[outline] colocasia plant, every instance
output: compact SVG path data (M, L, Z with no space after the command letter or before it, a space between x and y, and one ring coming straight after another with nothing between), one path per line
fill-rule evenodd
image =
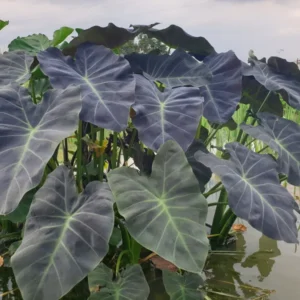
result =
M288 106L300 110L300 72L295 64L277 57L259 60L252 55L247 63L240 61L232 51L218 54L205 38L191 36L175 25L162 29L140 25L127 29L110 24L106 27L96 26L86 30L76 29L78 36L65 42L74 29L63 27L55 32L52 40L41 34L19 37L11 42L6 52L0 56L0 211L2 226L1 243L8 247L11 242L11 266L24 300L55 300L61 298L87 276L90 289L90 299L147 299L150 291L142 269L146 256L157 255L175 265L179 272L162 271L166 290L172 299L201 299L202 295L198 288L204 280L200 277L209 249L225 244L237 216L245 220L268 237L290 243L298 243L295 212L300 212L297 203L281 183L285 181L294 186L300 186L300 126L285 115ZM155 38L169 47L169 54L160 55L158 51L122 55L122 45L140 34L145 34L150 38ZM217 133L237 131L234 140L220 145L216 143ZM212 223L207 220L207 209L216 209ZM219 196L218 202L208 203L207 198L214 193ZM236 124L236 114L242 112L244 121ZM258 149L254 144L259 140L265 147Z

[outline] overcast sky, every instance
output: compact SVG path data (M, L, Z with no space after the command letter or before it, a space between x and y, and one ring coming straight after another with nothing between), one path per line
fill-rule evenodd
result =
M176 24L192 35L203 36L213 45L219 53L231 49L236 52L239 58L246 60L250 49L253 49L257 57L277 55L293 61L300 57L300 0L163 0L32 0L1 0L0 19L10 21L10 25L0 32L0 48L4 48L14 38L18 36L24 36L34 33L44 33L51 38L53 31L63 26L86 28L95 25L106 26L110 21L119 26L127 27L131 24L148 24L156 22L162 23L158 28L164 28L171 24Z

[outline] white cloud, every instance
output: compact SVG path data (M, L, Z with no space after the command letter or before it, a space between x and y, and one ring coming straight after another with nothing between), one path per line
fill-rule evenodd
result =
M299 54L298 49L298 40L300 24L299 16L300 6L300 1L296 0L285 1L275 0L238 1L234 0L151 0L102 0L16 0L1 0L1 18L10 20L10 25L0 32L0 45L4 46L17 36L24 36L34 33L44 33L51 37L53 31L61 26L66 26L87 28L93 25L105 26L110 22L126 27L130 24L149 24L157 21L162 23L161 28L172 24L176 24L182 27L190 34L206 37L218 52L233 49L241 59L246 59L249 49L254 49L257 56L265 56L278 55L277 51L283 47L282 55L291 60L295 60Z

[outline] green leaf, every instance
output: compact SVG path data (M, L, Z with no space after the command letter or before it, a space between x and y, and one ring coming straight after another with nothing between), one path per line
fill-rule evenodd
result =
M1 30L9 24L9 21L6 21L0 20L0 30Z
M122 241L122 237L121 230L118 228L114 227L113 230L112 234L110 238L109 244L113 246L118 246L121 241Z
M296 223L297 219L294 213L297 205L290 193L280 184L277 171L278 166L275 160L268 155L261 155L253 152L241 144L235 142L226 144L225 148L231 157L227 160L221 159L210 153L206 153L199 151L195 153L195 159L211 169L213 173L221 177L222 182L228 194L228 203L233 212L239 217L248 221L253 227L272 239L282 240L288 243L298 243Z
M300 186L300 126L295 122L267 113L258 113L259 121L259 125L255 127L246 124L242 124L241 127L245 132L255 138L263 141L279 154L278 158L279 171L284 174L288 175L288 182L296 186Z
M21 291L24 300L57 300L67 293L101 262L108 250L108 242L113 229L114 220L112 194L107 184L98 181L90 182L81 194L77 195L75 179L71 170L64 166L60 166L48 176L43 186L37 193L33 202L25 225L24 236L21 245L12 257L11 262L18 286Z
M33 94L38 102L42 100L43 96L47 90L51 89L51 85L48 78L39 78L41 79L32 80L30 85L29 86L29 92L33 98Z
M17 250L21 244L22 241L21 240L19 241L13 242L10 246L8 250L9 250L9 255L12 256Z
M3 220L8 220L15 223L22 222L24 222L25 221L35 194L37 191L37 189L32 189L32 190L28 192L25 194L17 208L11 213L5 216L0 216L0 219Z
M201 163L196 160L194 156L195 153L199 150L201 150L208 153L205 146L201 140L195 139L191 145L189 147L186 152L186 156L189 163L193 170L194 174L196 177L199 183L199 185L201 192L205 192L205 186L209 181L211 178L212 174L211 170Z
M69 27L61 27L61 28L55 31L53 35L53 39L51 44L52 46L56 46L60 44L72 33L74 29Z
M116 201L119 211L125 218L128 231L138 243L181 268L195 273L202 271L208 250L208 241L206 235L205 223L207 214L207 202L201 193L198 182L188 162L184 152L176 142L168 140L158 151L153 163L151 176L140 176L136 169L125 167L116 169L108 173L108 181Z
M41 51L45 50L51 46L51 42L46 35L42 34L35 34L25 37L19 37L13 40L8 46L9 51L22 50L31 55L35 55Z
M0 214L5 215L14 211L25 194L39 184L43 176L45 167L52 156L61 140L73 134L77 127L79 112L81 108L81 101L78 87L70 87L64 90L51 90L46 93L41 103L35 105L28 94L28 90L17 85L8 85L0 88L0 149L1 159L0 182Z
M0 54L0 85L5 85L16 82L14 83L22 84L26 82L30 77L30 67L33 62L33 58L29 56L23 51L17 51L13 52L7 52L3 54Z
M171 272L167 270L163 270L163 281L166 291L170 297L170 300L196 300L194 299L200 300L204 299L203 293L198 288L204 284L202 277L197 274L185 273L183 276L176 272Z
M278 94L276 93L272 93L268 95L269 91L262 85L252 76L247 76L249 77L244 76L242 82L243 90L242 97L240 102L244 104L250 104L250 107L255 114L258 110L261 112L269 112L279 116L283 116L283 107Z
M134 31L116 26L112 23L109 23L107 27L94 26L85 30L77 28L76 30L79 35L72 40L71 40L68 46L63 51L65 55L74 55L76 51L79 46L85 43L89 43L98 45L102 45L108 48L113 49L122 45L128 41L134 39L138 35Z
M88 279L91 292L95 292L89 297L89 300L145 300L148 298L150 291L141 267L140 265L135 265L129 266L123 271L113 280L113 272L108 267L101 263L94 271L89 274Z

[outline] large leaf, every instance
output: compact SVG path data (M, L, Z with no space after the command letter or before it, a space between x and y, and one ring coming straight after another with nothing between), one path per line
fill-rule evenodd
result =
M42 102L38 105L33 104L27 90L21 87L15 85L0 87L0 152L1 156L0 175L0 215L4 215L13 211L18 205L24 194L39 184L45 167L61 140L73 134L77 126L79 112L81 108L81 103L79 95L79 88L69 88L66 90L53 90L46 93Z
M300 110L300 82L299 78L292 76L287 75L283 73L279 73L273 68L269 66L265 63L257 60L251 59L251 66L248 66L243 69L243 76L254 76L257 81L266 87L267 90L275 92L279 91L282 95L285 101L289 103L293 107Z
M186 156L190 165L191 166L196 177L199 183L200 188L201 192L205 192L205 186L209 181L212 175L211 169L207 167L195 159L194 154L199 150L203 151L204 152L208 152L205 146L201 140L194 140L192 144L189 147L186 152Z
M283 240L289 243L298 243L297 237L296 218L294 214L295 201L287 190L280 185L277 170L277 163L268 155L261 155L253 152L238 143L230 143L225 146L230 155L230 160L222 160L213 155L199 151L195 155L196 159L211 169L216 175L220 176L228 194L229 205L233 211L237 216L246 220L255 228L267 236L277 240Z
M33 58L29 56L23 51L17 51L13 52L7 52L3 54L0 54L0 86L8 84L15 82L21 84L22 84L28 80L30 76L30 67L33 61Z
M185 151L192 142L196 133L200 118L202 114L203 104L203 99L200 95L198 88L188 87L182 87L174 89L165 89L164 92L160 92L155 85L140 75L136 75L136 89L135 102L132 107L135 111L136 115L133 119L134 124L138 130L141 141L151 149L156 150L168 140L175 140Z
M87 185L83 193L77 196L75 180L72 171L64 166L60 166L48 176L44 185L37 193L26 222L23 240L21 245L11 259L13 270L24 300L55 300L60 298L79 282L98 265L108 251L108 242L113 228L114 220L112 196L107 183L92 182Z
M249 104L251 109L255 114L257 111L266 112L270 112L274 114L279 116L283 116L283 107L278 94L277 93L273 93L268 96L269 91L262 85L252 76L243 76L242 84L243 88L242 98L240 102L244 104Z
M24 222L25 221L35 194L37 192L37 188L35 188L25 194L18 206L14 211L9 214L5 216L0 216L0 219L5 220L9 220L15 223L22 222Z
M88 275L90 289L92 294L89 298L89 300L146 300L150 293L149 287L147 283L141 267L140 265L135 265L129 266L124 270L113 280L113 273L111 269L110 269L102 263L93 271Z
M0 30L1 30L9 24L9 21L6 21L0 20Z
M269 58L267 64L278 72L289 76L294 76L298 78L300 78L300 71L298 65L294 62L289 62L285 59L279 57L275 57L273 56Z
M128 62L123 58L116 55L110 50L102 46L97 46L88 44L84 44L78 48L74 61L71 57L65 57L59 49L55 48L50 48L45 51L38 54L38 59L40 63L42 71L49 77L51 83L54 88L65 88L71 85L80 85L81 89L82 102L82 110L80 114L80 118L85 121L101 127L119 132L127 127L130 106L133 104L134 98L135 81Z
M212 73L212 80L206 85L200 87L200 92L204 99L204 109L203 114L209 121L220 124L226 123L233 115L240 100L242 89L242 72L241 63L232 50L225 53L215 54L206 57L203 61L209 68Z
M64 26L54 32L53 37L53 39L51 43L52 46L56 46L60 44L73 32L73 28L68 27Z
M151 176L140 176L135 169L126 167L116 169L108 173L108 181L114 196L120 213L124 216L128 230L138 243L181 268L193 272L198 272L202 271L208 250L208 244L205 226L207 211L207 202L200 191L199 185L184 153L176 142L168 140L159 150L154 160Z
M204 284L202 277L197 274L185 273L183 276L176 272L172 272L165 270L163 272L163 281L166 291L170 297L170 300L196 300L194 299L200 300L204 299L203 293L199 289L200 286Z
M177 48L171 55L164 55L142 54L135 53L125 56L125 57L130 63L133 69L137 73L141 73L146 77L150 79L159 81L169 87L184 86L189 85L198 87L209 83L211 77L211 73L206 65L196 60L184 51Z
M242 123L241 128L250 135L255 138L263 141L279 154L278 158L279 171L284 174L288 175L288 182L296 186L300 186L300 126L295 122L267 113L258 113L259 121L259 125L255 127Z
M46 35L42 34L34 34L26 37L19 37L13 40L8 46L9 51L22 50L29 54L34 56L41 51L45 50L46 49L51 46L51 42Z
M118 47L122 45L128 41L134 39L138 32L133 30L123 28L115 26L113 23L109 23L107 27L94 26L88 29L84 30L80 29L76 29L79 37L75 37L63 51L65 55L74 55L78 47L85 43L90 43L98 45L102 45L108 48L112 49Z
M203 37L195 37L190 35L184 31L181 27L175 25L171 25L164 29L158 29L140 26L135 26L135 29L140 29L144 33L148 35L148 37L155 38L161 41L169 46L173 48L181 48L187 51L197 54L205 56L215 53L214 49L207 40Z

